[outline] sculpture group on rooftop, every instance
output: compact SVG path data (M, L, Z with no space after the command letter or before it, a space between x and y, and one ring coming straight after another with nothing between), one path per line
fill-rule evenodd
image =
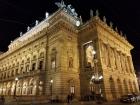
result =
M66 12L70 14L72 16L76 17L76 19L78 15L75 10L72 6L71 4L67 5L66 6L63 0L60 2L55 2L55 3L58 7L59 8L63 8L65 11Z

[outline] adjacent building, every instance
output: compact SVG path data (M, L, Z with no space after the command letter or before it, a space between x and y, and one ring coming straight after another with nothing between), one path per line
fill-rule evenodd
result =
M68 94L72 94L75 99L83 99L87 96L92 95L92 93L96 93L97 88L100 88L100 92L105 100L116 100L122 95L134 92L139 92L138 85L133 65L132 57L130 52L134 47L129 43L125 37L118 33L117 28L114 32L114 30L111 23L108 27L105 17L102 21L98 16L98 12L96 12L96 16L93 16L93 12L91 10L91 18L85 23L83 23L81 18L78 17L76 12L70 5L66 6L63 2L55 4L60 8L56 12L50 15L46 12L46 18L40 22L36 21L36 25L32 28L28 27L27 32L23 34L21 33L19 37L10 43L8 51L0 54L0 95L11 96L15 96L22 97L22 99L29 99L33 97L37 97L41 100L42 99L46 100L53 99L66 100ZM98 84L92 81L92 80L95 75L101 76L102 81Z

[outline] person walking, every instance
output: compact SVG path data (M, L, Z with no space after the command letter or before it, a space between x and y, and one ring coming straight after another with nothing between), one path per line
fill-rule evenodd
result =
M67 103L71 102L70 101L70 95L68 93L67 99Z
M4 96L1 96L1 105L4 105L5 104L5 100Z

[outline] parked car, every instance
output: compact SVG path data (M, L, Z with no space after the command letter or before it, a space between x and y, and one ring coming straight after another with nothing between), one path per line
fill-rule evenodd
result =
M140 95L136 94L133 94L134 98L135 96L136 102L139 102L140 100Z
M132 103L136 102L136 97L135 99L134 95L130 94L126 95L123 95L120 99L121 102L128 103Z

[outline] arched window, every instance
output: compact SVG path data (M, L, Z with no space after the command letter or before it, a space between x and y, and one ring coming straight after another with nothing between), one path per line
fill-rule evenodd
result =
M22 95L27 95L27 84L26 80L23 84L22 93Z
M33 61L35 61L37 58L35 54L33 57Z
M69 91L69 95L70 94L74 95L75 93L75 83L73 79L69 79L71 80L68 80Z
M56 67L56 56L57 52L55 48L53 48L51 52L51 69L55 69Z
M27 64L26 67L26 72L29 72L29 64Z
M35 61L32 65L32 70L35 70L36 69L36 65Z
M33 57L32 67L32 71L36 69L36 64L37 56L35 54Z
M29 72L30 68L30 58L27 58L25 69L26 72Z
M27 63L30 63L30 58L27 58Z
M39 56L39 58L44 58L44 52L41 52Z
M39 60L38 69L42 70L43 69L44 61L44 52L41 52L39 55Z
M39 67L37 67L41 70L43 67L43 61L41 61L43 60L39 61Z

